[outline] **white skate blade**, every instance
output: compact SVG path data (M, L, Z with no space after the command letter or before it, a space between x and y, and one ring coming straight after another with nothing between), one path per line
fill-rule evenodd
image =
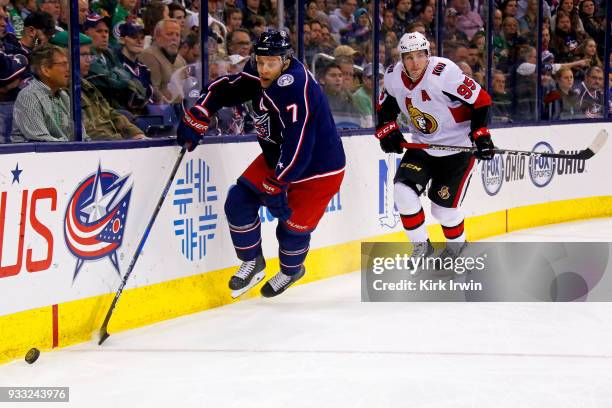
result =
M236 298L242 295L251 289L264 279L265 275L265 271L259 271L253 278L248 285L241 289L235 290L231 292L231 297L235 299Z

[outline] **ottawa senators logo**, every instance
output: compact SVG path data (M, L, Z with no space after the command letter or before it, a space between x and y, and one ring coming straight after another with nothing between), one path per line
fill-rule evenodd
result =
M446 200L450 197L449 188L446 186L442 186L440 190L438 191L438 195L439 195L441 199Z
M406 106L412 123L415 128L424 134L431 134L436 132L438 128L438 124L433 116L425 112L420 111L420 110L407 101L406 102Z

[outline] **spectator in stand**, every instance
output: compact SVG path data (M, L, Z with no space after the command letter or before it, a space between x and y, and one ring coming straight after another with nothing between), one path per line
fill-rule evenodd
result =
M109 46L109 29L110 19L96 14L90 14L84 24L85 32L92 40L92 49L96 52L96 57L90 66L88 79L105 97L114 108L128 110L139 109L145 104L148 98L146 97L147 91L138 80L133 80L129 72L124 69L122 64Z
M131 79L138 81L146 91L144 97L146 101L150 101L154 91L151 80L151 73L147 66L138 61L138 57L144 51L144 27L127 22L119 26L119 31L121 48L117 55L118 60L122 63L122 67L130 74ZM137 108L136 105L140 105L135 100L128 104L133 106L131 112L145 114L146 110L142 108Z
M253 25L250 31L252 36L252 38L259 38L259 37L263 32L267 31L266 19L262 16L254 16L252 17L253 21Z
M340 8L338 8L331 14L329 19L330 23L330 28L332 33L341 35L345 32L349 30L349 25L355 22L354 14L357 9L357 0L342 0L342 4Z
M242 11L237 8L230 8L225 10L225 21L226 27L228 32L231 32L242 27L243 15Z
M261 9L261 4L260 0L245 0L245 7L243 11L243 27L248 30L250 30L253 28L255 21L255 16L262 16L263 12Z
M435 32L434 28L435 20L435 10L433 6L429 5L425 5L421 11L418 16L418 21L423 24L426 32L425 34L428 39L435 38Z
M7 55L0 52L0 143L5 143L10 141L10 136L12 128L14 103L20 90L20 86L25 74L28 72L28 60L22 55Z
M352 95L352 99L353 105L359 114L362 116L361 127L373 127L373 113L372 98L374 86L373 73L373 64L369 63L364 66L363 75L363 85L358 88ZM381 63L379 65L378 74L379 82L381 81L384 75L384 68Z
M598 53L603 56L605 40L605 23L604 19L596 17L597 9L593 0L584 0L579 3L579 15L583 24L584 29L588 36L594 39L598 47Z
M348 58L353 64L354 60L354 59L358 52L356 50L349 46L345 45L339 45L341 46L337 46L333 53L334 58L338 59L339 58Z
M68 30L68 0L60 0L60 16L59 20L56 24L63 30ZM89 5L88 0L78 0L78 12L79 26L79 30L82 32L83 24L89 12Z
M92 39L83 34L80 34L80 63L81 85L81 103L83 124L88 136L92 140L111 140L134 139L142 139L145 137L142 130L130 122L126 116L110 106L108 102L92 83L85 78L88 74L89 67L96 55L91 49ZM51 43L67 49L69 40L68 33L66 31L55 34L51 39Z
M595 66L588 69L586 74L586 78L581 84L580 108L586 118L602 118L604 111L603 89L604 77L603 70L599 67Z
M544 115L545 119L554 120L564 120L584 117L580 109L580 91L574 87L574 77L571 69L567 67L561 67L555 75L556 83L556 88L551 92L545 95L543 99L545 106Z
M556 31L556 27L558 16L561 11L568 15L570 19L570 24L575 31L581 33L581 34L585 32L584 27L577 10L574 4L574 0L560 0L559 5L556 11L555 15L552 16L551 21L551 28Z
M484 70L485 64L483 55L476 45L471 44L468 49L468 54L467 61L473 73L480 72Z
M444 48L455 46L459 43L464 44L468 44L468 39L465 33L457 29L457 12L454 8L450 7L446 11L445 15L443 37L444 35Z
M342 73L342 90L348 93L352 94L355 89L355 71L353 65L353 61L351 57L347 56L340 56L336 58L335 63L339 66Z
M323 11L319 8L317 1L313 0L310 0L307 4L306 14L306 18L308 22L319 21L329 22L329 16Z
M521 46L519 53L519 61L515 68L512 69L512 78L510 90L513 89L512 116L512 120L535 120L536 108L536 76L535 69L522 69L526 66L522 63L528 63L530 67L536 65L537 57L535 48L530 46ZM507 19L513 19L511 16Z
M458 61L456 64L461 70L463 74L469 77L473 77L473 73L471 68L469 64L465 61Z
M408 26L414 20L414 16L412 12L412 0L395 0L395 14L394 16L396 24L399 29L396 33L399 39L406 31Z
M38 8L41 11L49 13L53 17L56 27L60 19L61 10L60 9L60 0L37 0Z
M26 87L19 93L15 102L13 125L12 142L34 141L41 142L74 141L73 123L70 118L70 98L66 90L70 77L68 57L63 49L48 43L36 48L31 56L31 69L34 76ZM82 130L83 140L89 139L84 128Z
M369 17L366 8L359 8L354 15L355 22L350 24L347 30L343 30L341 38L342 43L354 46L368 41L371 35L371 31L372 29Z
M319 51L328 54L333 54L334 49L338 46L337 42L334 38L331 33L330 27L322 22L321 27L321 42Z
M322 75L319 79L319 82L323 87L324 92L328 99L329 106L332 113L337 124L344 122L349 122L359 126L359 114L353 107L350 93L343 89L343 75L340 67L337 64L333 63L326 66L323 71Z
M511 103L511 99L506 88L506 76L502 71L495 69L492 72L492 93L493 105L491 110L491 114L493 123L506 123L510 121Z
M576 31L573 26L569 15L564 10L558 10L556 14L556 28L550 44L551 51L555 54L557 61L562 62L571 62L577 58L579 44L584 40L584 35L580 32Z
M537 30L538 0L528 0L527 8L524 15L518 19L519 23L519 31L521 35L531 38L530 44L534 45L537 38L535 34Z
M55 31L55 25L52 17L48 13L37 11L30 14L25 18L22 38L16 42L5 43L5 52L8 54L21 54L29 58L34 48L39 45L46 44Z
M120 36L119 33L119 27L127 21L132 22L136 20L136 14L137 0L119 0L116 5L114 9L112 14L111 29L112 34L110 40L110 44L114 47L118 45Z
M154 0L148 3L142 13L142 18L144 23L145 37L145 49L148 48L151 43L155 28L160 20L169 19L169 7L161 1ZM192 27L188 27L189 31Z
M182 41L179 49L179 53L183 58L187 64L194 64L199 62L201 57L200 44L200 39L198 34L194 33L189 33Z
M581 45L579 49L579 53L581 58L589 61L589 67L596 66L603 68L603 63L600 58L598 54L597 44L596 44L595 40L591 38L587 38Z
M391 32L395 33L401 31L400 27L398 25L395 20L394 11L386 8L382 14L382 21L380 29L380 33L382 38L386 38L387 33Z
M457 63L463 61L463 62L467 62L469 58L469 52L468 48L463 46L460 46L455 48L453 55L453 59L452 60Z
M501 5L501 9L503 17L503 18L510 17L517 18L518 7L518 3L517 0L504 0Z
M457 12L457 28L461 31L465 33L469 40L471 40L472 36L478 31L482 30L484 26L482 19L479 14L471 10L469 0L453 0L452 6Z
M151 78L154 90L154 100L164 103L177 103L181 101L173 99L167 88L168 84L173 73L177 70L185 66L186 62L178 52L180 44L180 26L177 20L171 19L165 19L158 22L155 28L154 33L153 44L139 55L139 60L148 67L151 72Z
M227 36L226 41L229 55L236 54L246 57L246 56L250 56L252 44L250 35L248 30L240 28L241 29L236 29L228 33Z
M169 17L178 21L181 30L181 34L186 32L186 17L187 17L185 8L181 5L176 3L171 3L173 4L168 5L169 11Z

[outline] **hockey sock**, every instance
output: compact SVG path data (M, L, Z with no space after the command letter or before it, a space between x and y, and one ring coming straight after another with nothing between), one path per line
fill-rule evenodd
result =
M465 242L464 222L463 219L460 223L454 226L448 226L442 225L442 229L447 242L454 242L458 243Z
M419 211L413 214L405 215L407 214L399 214L405 231L408 238L410 242L424 242L428 239L426 228L424 223L425 219L425 215L422 207Z
M243 261L249 261L255 259L261 252L261 223L258 212L261 205L261 200L254 192L239 182L230 188L225 204L225 211L229 225L230 233L238 258Z
M283 223L279 223L277 230L277 236L279 243L279 261L281 271L286 275L294 275L300 272L309 250L310 233L294 233L288 230Z
M229 224L230 233L236 253L239 259L243 261L249 261L255 259L261 252L261 223L259 217L258 217L255 222L245 226L237 226Z

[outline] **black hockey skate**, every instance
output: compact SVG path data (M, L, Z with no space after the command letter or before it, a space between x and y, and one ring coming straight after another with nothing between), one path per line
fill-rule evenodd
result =
M262 281L265 276L265 267L266 265L265 260L261 254L258 257L250 261L244 261L236 273L231 278L229 282L229 288L233 290L231 294L232 298L236 298L242 295Z
M467 241L457 243L447 243L444 249L437 258L441 258L442 264L449 258L453 260L460 256L467 246L468 245ZM443 268L440 269L438 268L433 271L433 276L441 278L450 278L455 277L455 273L453 269L448 270Z
M261 289L261 295L268 298L276 296L282 293L294 283L303 277L305 273L305 269L303 265L300 270L297 274L289 276L280 271L273 277L267 281Z

